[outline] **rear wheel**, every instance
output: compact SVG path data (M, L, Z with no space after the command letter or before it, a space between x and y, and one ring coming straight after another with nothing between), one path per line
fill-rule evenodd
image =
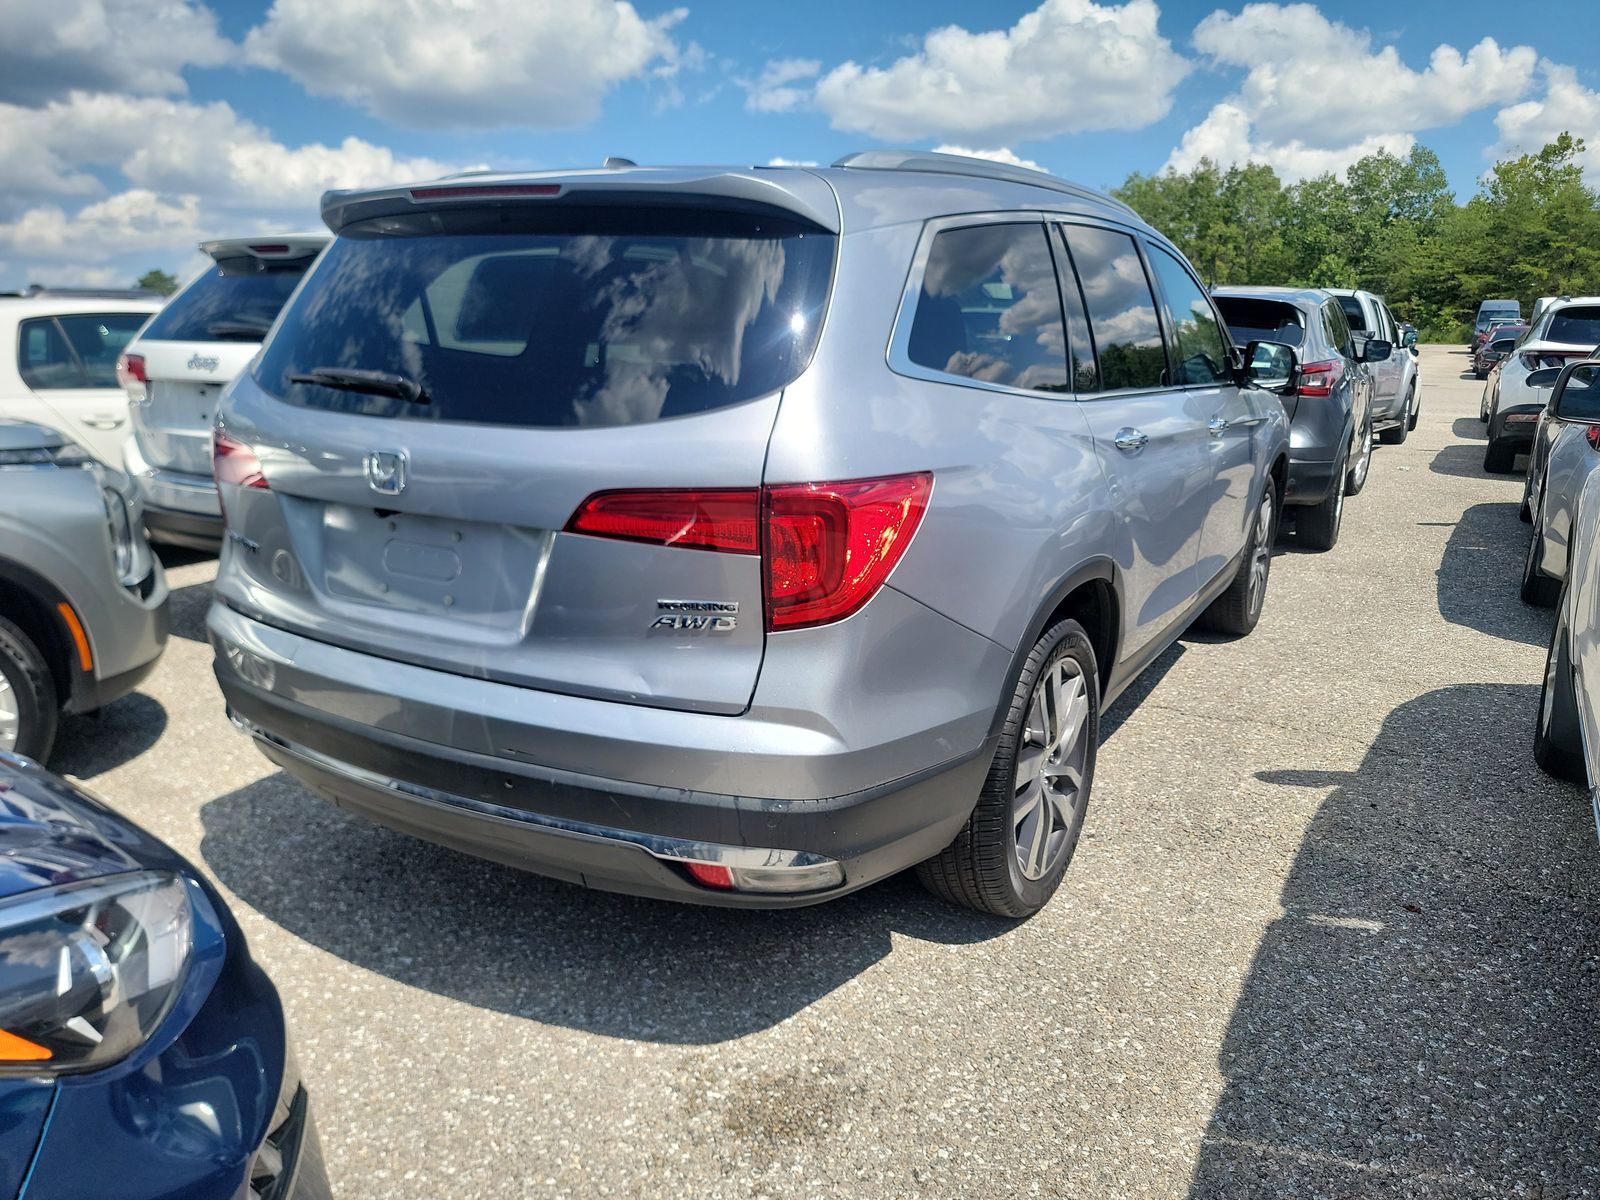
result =
M1363 489L1369 474L1372 455L1372 426L1369 414L1354 450L1356 457L1350 463L1345 479L1344 495L1348 497L1357 495Z
M1342 460L1335 472L1329 495L1316 505L1302 507L1295 514L1296 537L1299 544L1310 550L1325 551L1332 549L1338 540L1344 503L1346 472Z
M1203 628L1217 632L1241 636L1249 634L1259 621L1267 588L1278 509L1275 483L1269 479L1258 504L1251 533L1236 575L1227 588L1200 616L1197 623Z
M1075 851L1090 794L1099 734L1099 678L1092 644L1081 624L1068 618L1045 630L1030 653L1009 703L995 757L973 812L955 840L939 854L916 866L918 878L930 891L948 901L994 915L1019 918L1038 912L1055 892Z
M1407 394L1400 420L1397 425L1380 432L1379 437L1384 444L1395 445L1403 444L1407 440L1410 431L1414 426L1415 420L1412 414L1412 409L1414 402L1414 384Z
M1507 474L1513 470L1516 454L1516 447L1502 439L1491 438L1486 447L1484 461L1484 468L1488 473Z
M1586 782L1586 771L1577 724L1576 700L1573 688L1568 632L1565 619L1558 619L1552 635L1535 726L1534 757L1537 765L1545 772L1558 778L1581 783ZM1564 614L1566 606L1563 598L1561 608Z
M54 682L43 656L25 633L10 621L0 618L0 750L11 751L41 761L47 758L52 747L56 731L58 704Z
M1533 532L1525 559L1520 594L1524 602L1539 608L1553 608L1560 598L1560 582L1543 573L1540 568L1542 537L1541 531L1536 528Z

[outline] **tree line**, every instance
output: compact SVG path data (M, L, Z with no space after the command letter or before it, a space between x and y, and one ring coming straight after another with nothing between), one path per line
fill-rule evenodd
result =
M1112 193L1175 241L1207 283L1366 288L1384 296L1398 319L1414 322L1423 341L1463 341L1482 298L1518 298L1526 315L1539 295L1600 294L1600 194L1585 186L1579 161L1585 143L1565 133L1536 153L1497 162L1466 203L1457 203L1435 152L1418 144L1403 158L1381 151L1352 164L1342 177L1328 173L1286 186L1269 166L1254 163L1222 169L1205 159L1187 173L1133 174Z

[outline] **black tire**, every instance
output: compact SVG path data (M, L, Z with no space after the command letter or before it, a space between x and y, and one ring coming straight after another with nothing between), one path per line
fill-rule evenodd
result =
M1486 447L1484 459L1484 470L1496 474L1507 474L1512 472L1517 452L1515 446L1500 439L1491 438Z
M1560 597L1561 583L1540 571L1540 546L1542 539L1540 530L1534 529L1525 558L1520 593L1523 602L1538 608L1554 608Z
M1369 412L1362 438L1358 439L1358 444L1361 448L1359 460L1351 464L1346 474L1344 494L1347 499L1359 494L1363 489L1369 477L1372 454L1372 426Z
M1534 731L1534 760L1541 770L1557 778L1580 783L1586 783L1586 770L1577 723L1576 699L1573 693L1566 622L1563 616L1556 621L1549 650ZM1559 606L1565 614L1566 604L1564 595Z
M1518 515L1520 521L1526 524L1532 522L1531 493L1531 481L1532 477L1530 464L1530 472L1525 484L1523 497L1519 506Z
M15 752L42 762L47 759L54 742L58 715L58 703L54 681L47 664L36 646L20 628L4 618L0 618L0 673L14 700L17 711L17 731L13 748Z
M1067 618L1046 629L1030 652L1007 706L996 753L976 805L966 824L947 848L916 866L917 877L929 891L949 902L999 917L1026 918L1041 909L1055 892L1073 856L1090 798L1099 733L1100 703L1098 671L1093 646L1082 625ZM1057 663L1076 672L1088 707L1077 739L1083 754L1073 818L1050 835L1056 859L1037 879L1027 877L1019 860L1016 811L1018 800L1018 755L1029 735L1029 714L1038 684Z
M1276 483L1269 478L1266 490L1257 505L1242 561L1228 588L1201 613L1196 623L1203 629L1236 636L1246 636L1257 626L1264 603L1270 572L1272 546L1280 509ZM1252 586L1257 563L1261 564L1258 588Z
M1414 381L1411 388L1412 394L1412 403L1408 425L1409 430L1413 431L1416 429L1420 415L1420 405L1417 404L1415 398L1415 383Z
M1414 400L1414 388L1408 392L1399 424L1379 432L1379 438L1382 443L1388 445L1399 445L1405 442L1414 423L1411 411Z
M1338 541L1342 520L1346 471L1342 460L1335 472L1329 496L1317 504L1299 508L1295 514L1296 543L1309 550L1318 551L1330 551Z

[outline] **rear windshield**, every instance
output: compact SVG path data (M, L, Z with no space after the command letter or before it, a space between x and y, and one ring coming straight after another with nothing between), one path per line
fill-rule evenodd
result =
M1365 316L1359 298L1353 296L1341 295L1336 297L1346 315L1351 329L1356 332L1367 333L1368 329Z
M315 256L271 262L249 255L220 260L167 304L146 329L141 340L260 342Z
M1558 310L1551 316L1548 327L1543 335L1545 340L1589 346L1600 344L1600 307L1590 306L1570 306Z
M1222 295L1213 297L1228 324L1235 343L1241 347L1254 340L1281 342L1296 347L1301 346L1304 336L1303 319L1298 309L1287 303L1244 297Z
M705 412L776 392L800 374L816 345L832 271L835 237L781 218L733 213L568 208L532 213L495 209L376 219L350 226L335 240L263 354L255 377L267 392L294 405L374 416L530 427L616 426ZM418 402L304 380L317 371L375 371L422 389Z

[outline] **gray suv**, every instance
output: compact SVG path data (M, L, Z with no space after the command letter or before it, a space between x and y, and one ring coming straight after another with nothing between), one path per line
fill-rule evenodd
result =
M1091 787L1101 709L1193 621L1244 635L1260 616L1287 467L1287 422L1277 396L1252 384L1195 274L1170 244L1121 203L1037 172L926 152L870 151L829 168L637 168L446 179L433 184L325 195L323 217L336 234L250 369L222 397L213 458L228 529L208 625L230 714L272 760L337 803L393 828L535 871L601 888L723 905L791 906L830 899L914 865L936 893L987 912L1023 917L1047 902L1074 852Z

